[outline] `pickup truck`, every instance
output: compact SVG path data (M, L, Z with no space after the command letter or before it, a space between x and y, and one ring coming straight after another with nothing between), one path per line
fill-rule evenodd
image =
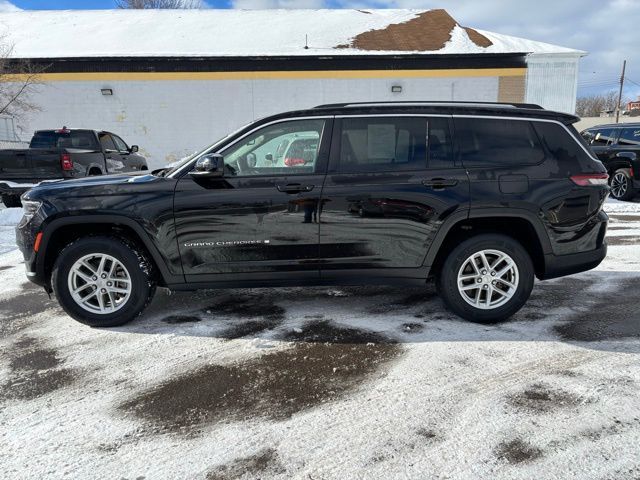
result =
M20 195L43 181L64 180L96 175L148 170L146 159L137 153L139 148L135 145L129 146L118 136L109 132L84 129L63 129L36 131L27 149L10 149L0 150L0 193L5 207L17 207L21 205Z

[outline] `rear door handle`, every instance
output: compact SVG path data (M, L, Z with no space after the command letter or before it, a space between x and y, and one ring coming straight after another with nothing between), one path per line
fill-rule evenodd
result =
M278 191L285 193L295 193L308 192L313 190L314 185L289 184L288 184L284 185L277 185Z
M458 180L454 179L436 178L428 180L423 180L422 183L424 186L437 189L456 186L458 184Z

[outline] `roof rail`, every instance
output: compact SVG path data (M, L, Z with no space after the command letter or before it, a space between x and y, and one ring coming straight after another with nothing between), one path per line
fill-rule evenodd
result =
M501 108L544 109L539 105L535 104L519 103L485 102L446 101L382 101L378 102L357 102L343 103L325 104L312 107L317 109L326 108L351 108L364 107L387 106L449 106Z

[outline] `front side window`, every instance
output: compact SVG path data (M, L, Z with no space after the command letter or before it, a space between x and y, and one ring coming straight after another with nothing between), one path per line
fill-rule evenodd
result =
M368 118L355 117L342 119L342 125L338 171L348 173L425 169L427 164L427 142L428 134L426 118L417 118L404 117L394 118L390 117Z
M222 152L225 164L225 174L236 176L241 176L314 173L325 123L325 119L313 119L309 120L295 120L283 122L267 126L251 134L228 148Z
M116 145L118 151L121 152L128 152L128 148L126 144L122 139L115 135L112 136L112 137Z
M620 138L618 142L620 145L633 146L640 146L640 127L636 127L634 128L624 128L620 134Z
M455 118L455 128L460 148L460 154L463 165L470 167L477 167L493 165L501 166L534 165L544 160L545 154L538 138L530 122L521 120L473 118Z
M615 129L611 128L607 128L605 129L600 129L595 131L591 144L591 145L596 146L604 146L612 144L615 136Z

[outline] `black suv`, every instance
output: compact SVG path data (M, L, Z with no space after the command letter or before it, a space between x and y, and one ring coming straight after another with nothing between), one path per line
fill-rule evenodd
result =
M626 124L612 124L596 126L585 130L581 133L594 152L605 166L610 177L611 196L619 200L631 200L640 191L640 123L628 123Z
M153 296L156 285L176 290L228 287L359 284L423 285L432 276L448 308L472 321L496 321L513 315L528 300L535 278L547 279L590 269L600 264L606 253L605 234L608 218L601 208L609 192L606 170L573 127L577 117L545 110L535 105L409 102L401 103L335 104L276 115L256 121L169 170L143 175L117 175L74 180L38 186L23 196L25 215L16 230L30 280L54 292L67 314L91 326L118 326L138 316Z

